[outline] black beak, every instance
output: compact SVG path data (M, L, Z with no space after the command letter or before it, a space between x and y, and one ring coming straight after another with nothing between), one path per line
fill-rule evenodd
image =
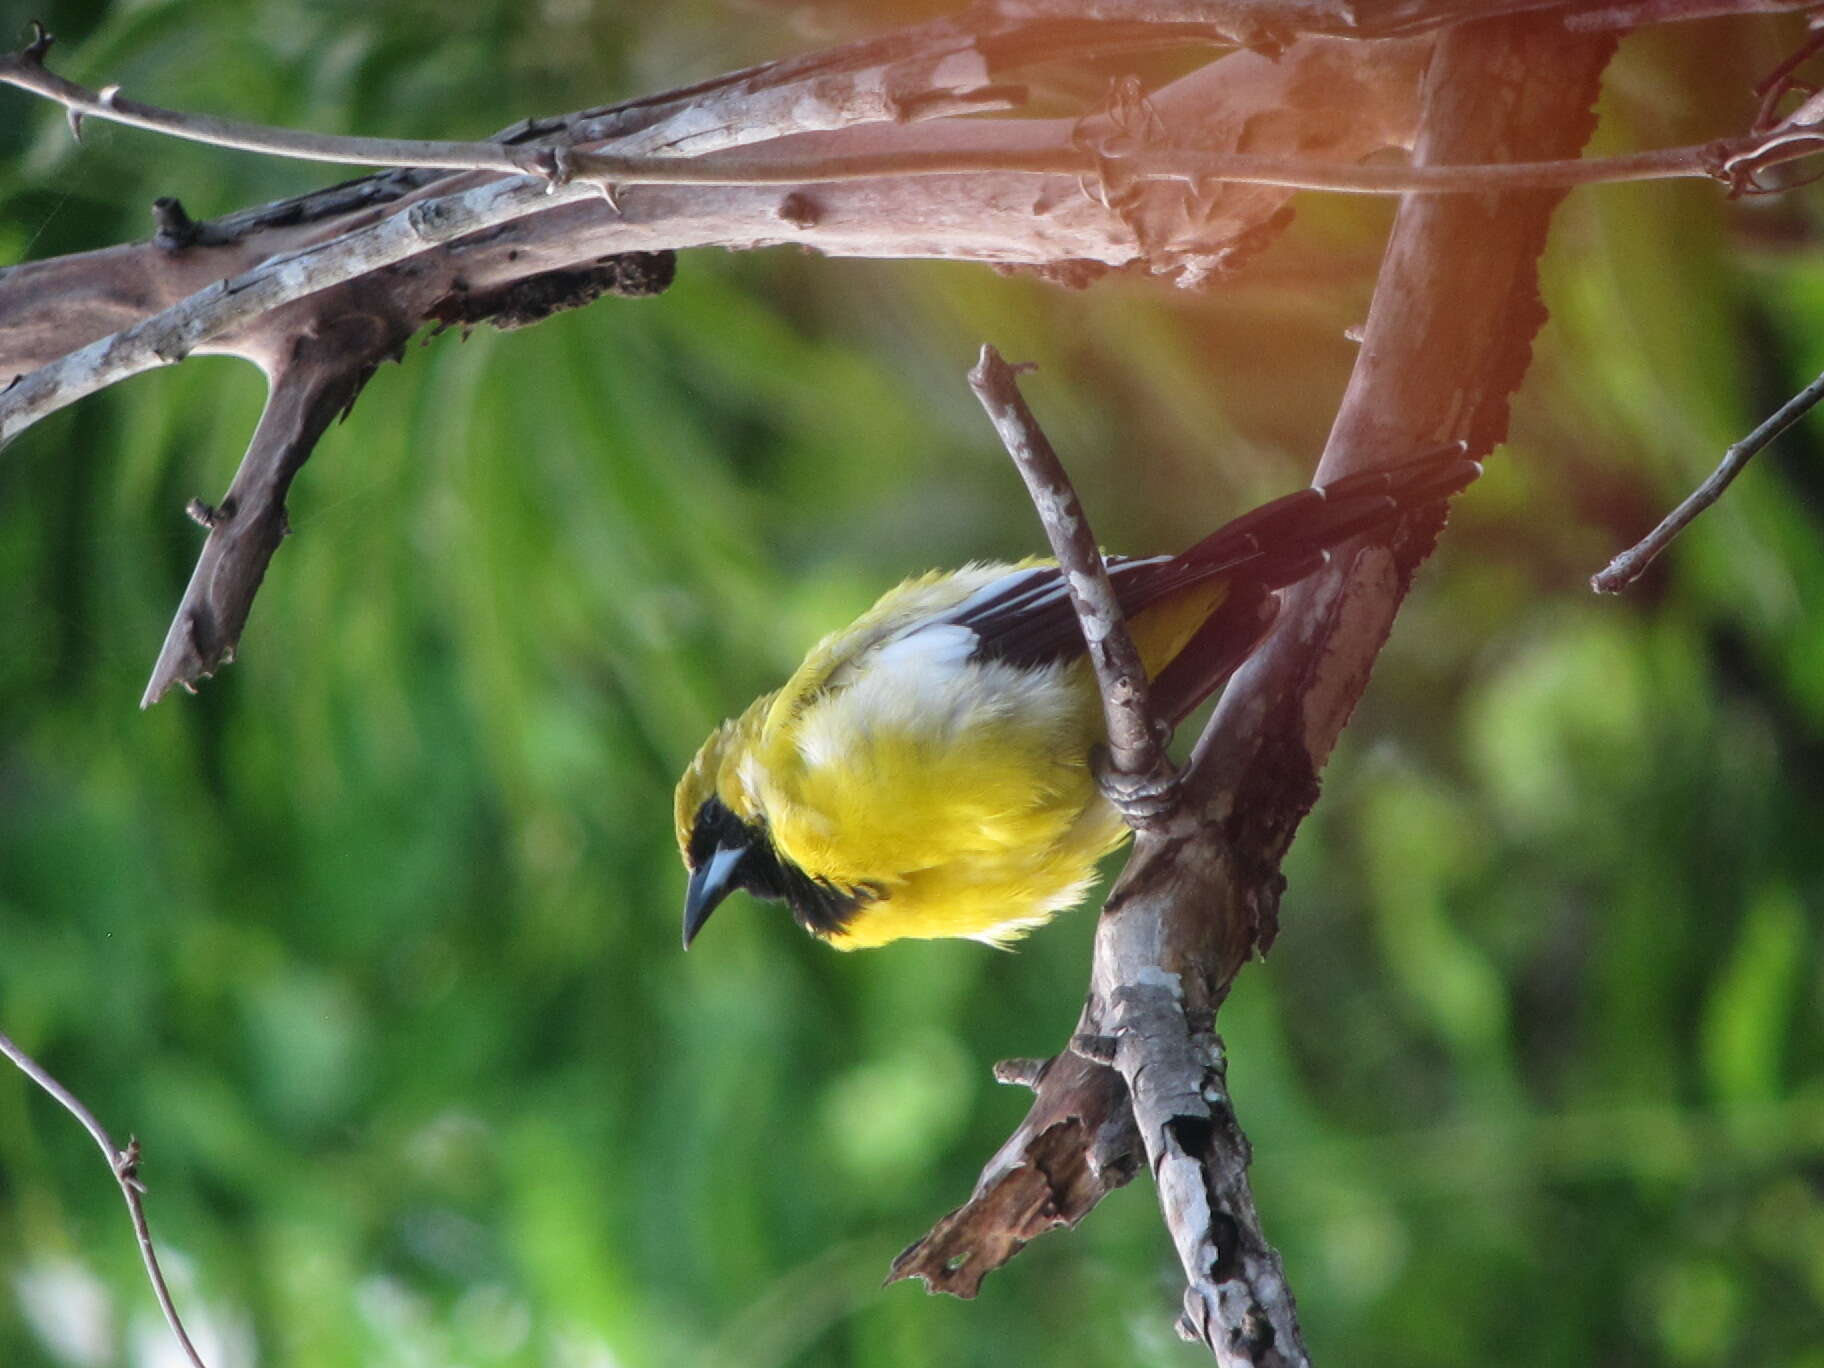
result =
M683 946L687 950L711 914L738 885L736 877L744 856L748 853L746 846L720 846L709 859L692 871L688 884L683 917Z

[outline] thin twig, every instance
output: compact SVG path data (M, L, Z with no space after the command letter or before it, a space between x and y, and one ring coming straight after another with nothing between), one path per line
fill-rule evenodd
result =
M489 170L519 175L536 170L532 158L541 149L512 147L498 142L425 141L327 135L166 109L125 98L114 85L94 92L47 69L42 60L54 37L34 23L35 39L24 51L0 57L0 84L12 85L63 105L77 129L83 117L93 117L198 143L300 159L349 165L425 167L458 170Z
M193 141L292 158L354 165L427 167L537 176L556 186L576 175L605 186L646 185L752 186L829 184L894 176L930 176L985 173L1096 176L1111 169L1097 151L1070 141L1035 148L1017 124L975 124L969 148L946 143L849 156L735 150L690 157L637 155L564 147L512 147L492 142L398 140L324 135L173 111L125 99L112 86L93 92L48 71L32 48L0 59L0 80L61 104L77 119L91 115ZM1470 193L1686 178L1722 180L1734 190L1757 189L1751 178L1762 169L1824 153L1824 132L1814 122L1819 112L1806 108L1776 127L1704 143L1599 158L1461 165L1363 165L1169 146L1146 148L1119 159L1122 181L1247 184L1365 195Z
M1233 183L1363 195L1462 194L1688 178L1721 180L1733 186L1749 172L1824 153L1824 131L1784 124L1778 131L1603 158L1458 165L1355 165L1304 157L1280 157L1189 148L1162 148L1129 156L1117 168L1124 181L1204 184ZM616 156L608 153L575 152L566 159L568 173L618 185L782 185L836 183L896 176L928 176L985 173L1095 176L1109 169L1091 153L1067 144L1036 148L1019 144L1018 122L1009 127L985 122L975 147L916 148L848 157L820 154L800 159L770 151L713 154L689 159Z
M601 131L639 102L549 122L541 143L529 144L498 135L486 141L389 139L325 134L174 110L126 98L115 85L94 91L49 70L43 62L55 38L34 21L34 40L20 52L0 56L0 81L63 105L78 133L83 118L92 117L193 142L301 160L338 164L559 176L557 147L609 138L625 151L680 156L744 142L881 120L903 121L1012 108L1016 88L990 84L984 59L959 50L941 71L934 60L917 64L923 81L913 105L894 87L894 62L884 60L871 82L864 71L848 71L840 99L827 80L811 95L791 74L799 67L814 68L814 59L767 64L677 93L696 95L683 106L687 118L667 117L618 137ZM742 91L737 121L718 119L710 96L770 76L782 77L779 84ZM755 107L769 90L780 107L760 112ZM967 47L961 34L950 41Z
M137 1177L141 1156L138 1140L131 1137L125 1150L116 1146L108 1132L85 1105L4 1033L0 1033L0 1052L13 1062L28 1078L46 1092L81 1124L103 1153L125 1199L146 1271L165 1319L193 1368L207 1368L183 1326L158 1261L143 1206L144 1186Z
M1420 3L1352 0L1092 0L996 0L996 13L1018 17L1082 20L1091 13L1102 22L1198 25L1257 42L1288 34L1336 36L1361 41L1432 31L1470 19L1546 10L1547 20L1574 32L1637 28L1715 16L1786 11L1815 4L1817 0L1616 0L1608 5L1596 0L1429 0Z
M1728 448L1717 468L1646 537L1613 559L1607 567L1592 577L1591 586L1596 593L1621 593L1643 574L1652 561L1700 514L1718 500L1751 459L1824 398L1824 374L1819 376L1743 439Z
M1153 721L1146 674L1110 581L1102 554L1066 471L1017 388L1017 374L1031 365L1010 366L992 345L984 344L969 381L1024 481L1058 563L1085 640L1100 693L1109 742L1111 777L1118 777L1114 799L1132 789L1132 797L1156 800L1172 787L1175 774ZM1121 804L1130 821L1156 816L1147 803Z

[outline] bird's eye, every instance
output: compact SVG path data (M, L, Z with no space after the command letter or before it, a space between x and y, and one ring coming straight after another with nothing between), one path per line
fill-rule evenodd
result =
M692 869L699 868L714 852L714 842L700 811L698 817L694 824L688 848L688 862Z
M717 842L712 823L705 820L707 803L704 810L700 810L699 815L694 825L689 847L689 864L693 869L700 868L714 853L717 847Z
M702 804L697 811L687 852L688 864L693 871L703 866L720 849L752 844L752 832L719 798L711 797Z

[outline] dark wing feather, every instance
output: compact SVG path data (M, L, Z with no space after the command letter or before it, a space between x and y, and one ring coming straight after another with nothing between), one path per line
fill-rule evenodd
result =
M1480 474L1480 465L1463 457L1460 444L1398 466L1350 476L1325 486L1300 490L1242 515L1177 557L1107 558L1108 574L1123 612L1130 616L1188 585L1226 576L1247 589L1249 601L1303 579L1326 563L1331 549L1361 534L1392 523L1405 511L1438 500L1466 486ZM1053 566L1010 573L933 621L969 627L980 638L971 658L1031 667L1071 658L1084 649L1081 630L1059 571Z
M971 659L1003 661L1020 666L1034 666L1072 657L1084 649L1080 625L1057 567L1036 567L1007 575L962 604L931 621L968 627L979 638ZM1124 614L1130 615L1179 584L1190 582L1181 574L1173 575L1173 557L1141 559L1110 557L1105 564Z

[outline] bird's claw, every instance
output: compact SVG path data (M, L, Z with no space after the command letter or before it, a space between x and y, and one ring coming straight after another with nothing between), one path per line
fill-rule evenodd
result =
M1101 792L1132 825L1150 825L1167 816L1177 805L1181 787L1181 774L1162 753L1157 764L1149 771L1133 772L1116 768L1106 748L1098 746L1092 755L1092 771Z

